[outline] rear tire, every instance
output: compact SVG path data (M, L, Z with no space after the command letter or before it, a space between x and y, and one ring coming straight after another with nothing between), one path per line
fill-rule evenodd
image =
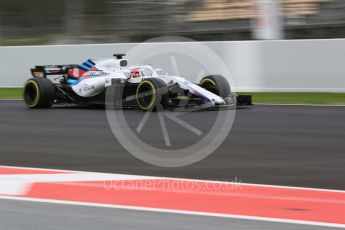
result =
M27 107L32 109L41 108L46 108L50 107L53 103L55 98L55 87L54 85L49 79L45 78L31 78L25 82L24 89L24 101Z
M146 111L162 108L163 107L162 103L163 99L168 93L168 88L166 84L163 80L155 78L151 78L141 81L139 84L136 91L136 96L137 104L141 110Z
M231 91L230 86L228 82L223 76L219 75L209 75L205 77L200 81L199 85L209 91L223 98L226 98L230 96L231 95Z

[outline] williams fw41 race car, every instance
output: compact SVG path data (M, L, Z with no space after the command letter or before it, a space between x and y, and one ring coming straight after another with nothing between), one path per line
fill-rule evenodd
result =
M101 59L90 59L79 65L55 65L35 66L31 71L33 77L25 82L24 89L24 100L27 107L32 109L39 108L47 108L55 104L66 104L85 105L105 103L106 91L109 87L113 87L117 92L122 91L114 99L115 104L125 108L129 107L136 108L146 111L155 109L159 107L163 109L188 108L215 108L239 105L251 105L251 95L234 96L231 92L231 88L227 80L222 75L210 75L206 76L198 83L193 83L179 76L171 76L167 74L162 74L160 69L154 69L151 65L133 66L127 66L127 61L123 58L125 54L114 54L115 58ZM56 75L52 79L51 75Z

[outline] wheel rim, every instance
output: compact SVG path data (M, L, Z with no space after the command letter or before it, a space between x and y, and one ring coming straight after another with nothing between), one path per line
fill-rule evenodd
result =
M154 85L149 81L144 81L139 84L136 94L137 102L137 103L141 109L146 110L152 109L155 104L156 98L156 91Z
M28 107L34 107L38 104L39 98L39 88L36 82L31 80L26 83L24 93L24 99Z

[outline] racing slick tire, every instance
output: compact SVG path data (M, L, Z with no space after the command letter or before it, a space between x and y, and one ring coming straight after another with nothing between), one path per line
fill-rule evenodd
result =
M209 75L201 79L199 86L200 86L213 93L223 98L226 98L230 96L231 95L231 91L230 86L228 82L223 76L219 75Z
M168 88L166 84L163 80L156 78L148 78L140 82L137 88L136 93L136 98L137 104L141 110L146 111L150 111L159 109L165 107L162 104L163 99L168 95Z
M45 78L31 78L25 82L23 95L26 106L31 109L42 108L46 108L50 107L53 103L55 98L55 87L53 83L49 79Z

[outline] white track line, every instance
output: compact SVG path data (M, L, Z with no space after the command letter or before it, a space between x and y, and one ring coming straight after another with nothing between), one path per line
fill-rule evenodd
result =
M139 176L133 175L115 174L93 173L67 173L65 174L26 174L28 175L23 174L3 175L0 174L0 194L7 195L18 195L16 196L24 195L29 190L33 183L43 182L47 183L60 182L72 182L79 181L77 182L90 181L105 181L138 180L144 180L153 179L156 177Z

